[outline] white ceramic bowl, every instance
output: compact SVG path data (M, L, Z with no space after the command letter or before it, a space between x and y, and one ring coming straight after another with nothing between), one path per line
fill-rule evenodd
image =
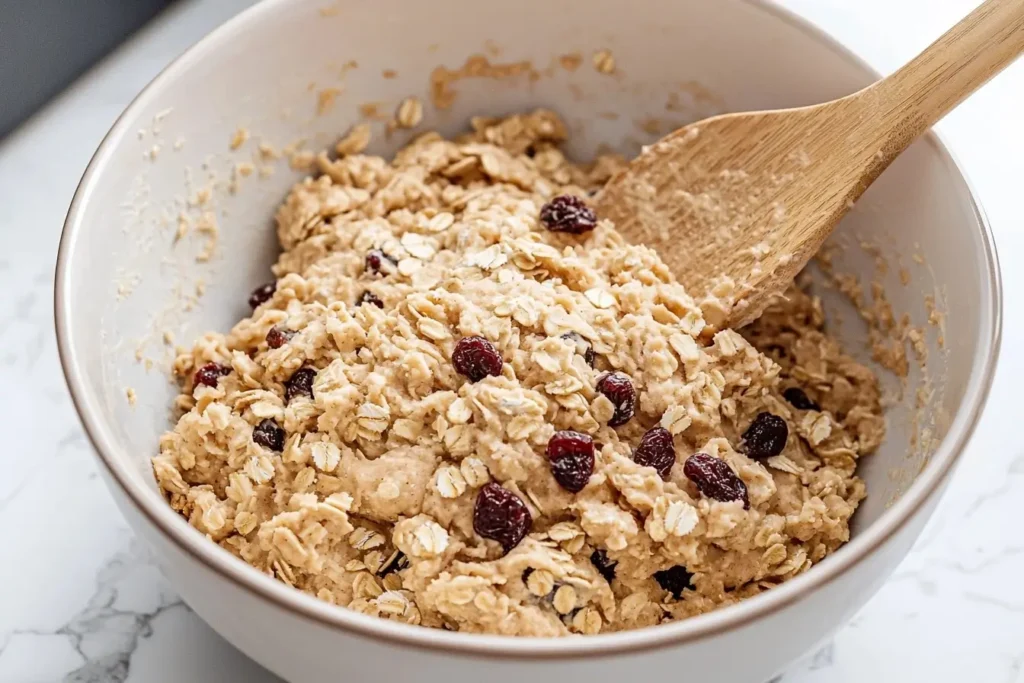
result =
M911 546L933 508L982 408L995 367L1000 327L1000 290L993 242L961 172L938 139L930 135L913 146L872 188L838 230L849 245L837 254L837 268L885 284L893 307L925 332L929 377L912 368L903 396L889 411L889 433L882 450L862 463L870 495L856 516L853 541L808 573L737 606L654 629L584 638L547 640L488 637L397 625L325 604L262 575L205 539L174 513L156 490L148 462L165 427L175 389L160 366L149 370L135 358L168 359L159 335L167 329L185 344L206 328L226 330L246 312L245 296L267 276L274 255L273 210L299 174L278 163L271 177L244 179L235 195L223 187L236 163L251 159L258 139L279 147L304 137L312 149L329 145L358 117L358 105L375 100L388 112L407 94L429 99L429 76L436 65L459 67L471 53L487 53L494 62L530 61L538 77L461 80L452 108L439 112L428 106L424 126L454 134L475 114L501 114L543 104L562 112L574 132L569 151L585 158L603 144L628 153L652 138L651 126L677 124L721 111L804 105L841 96L869 83L877 75L823 34L765 1L735 0L624 3L619 0L520 0L514 3L462 0L349 2L267 0L212 33L158 76L119 119L90 163L68 214L57 267L56 314L61 357L75 404L105 468L110 489L135 531L153 546L168 576L191 607L236 646L284 678L297 681L376 680L490 681L657 680L681 670L694 679L744 683L764 681L824 639L868 599ZM211 261L194 261L207 238L196 233L174 242L176 217L200 189L210 186L221 232ZM849 348L866 357L865 330L848 310L839 329ZM593 52L610 48L618 65L615 75L600 75L590 63ZM876 274L874 258L855 245L861 239L883 247L892 268ZM945 325L927 325L926 294L937 297ZM572 50L583 54L583 63L574 73L551 63ZM316 105L325 87L344 89L320 115ZM410 135L397 133L371 150L388 154ZM252 135L238 150L229 150L229 139L242 126ZM840 298L822 289L829 310L842 311ZM916 423L936 439L912 441ZM921 410L914 409L916 391L928 388ZM134 408L125 400L128 386L138 395ZM188 304L200 280L206 293ZM910 284L900 283L899 264L905 268Z

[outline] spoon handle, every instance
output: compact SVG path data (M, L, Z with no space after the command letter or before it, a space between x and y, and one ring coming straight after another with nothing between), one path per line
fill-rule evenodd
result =
M948 31L910 62L892 74L854 96L871 102L871 126L880 132L885 131L882 154L891 160L916 138L982 85L1016 59L1024 50L1024 0L986 0L970 14Z

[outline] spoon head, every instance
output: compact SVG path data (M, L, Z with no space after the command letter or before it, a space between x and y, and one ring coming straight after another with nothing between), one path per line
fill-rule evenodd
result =
M716 328L739 327L757 318L774 296L782 292L821 245L853 200L862 192L863 163L838 153L838 157L856 169L843 171L837 168L836 131L821 130L822 109L833 104L782 111L724 115L686 126L645 149L625 170L612 179L597 198L598 216L611 219L629 242L645 244L656 250L704 311L706 322Z

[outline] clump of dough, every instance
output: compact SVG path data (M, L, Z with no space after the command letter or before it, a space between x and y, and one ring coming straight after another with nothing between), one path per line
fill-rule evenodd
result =
M183 382L178 423L162 439L153 470L171 505L213 541L268 574L326 601L390 619L471 632L551 636L631 629L695 615L761 592L809 568L849 539L849 519L866 492L855 472L857 459L877 447L885 430L876 378L826 334L819 302L796 286L749 329L709 334L700 309L650 248L628 245L607 220L583 235L551 232L539 220L540 207L556 195L589 196L625 163L608 155L586 165L571 164L559 149L566 128L553 113L540 111L502 119L474 118L472 132L452 141L424 133L390 161L353 151L336 160L319 157L319 176L298 182L276 215L282 253L274 269L278 283L271 299L226 334L209 332L175 362ZM531 512L531 532L510 550L473 532L474 501L482 487L492 480L519 497ZM544 449L556 429L590 434L596 446L594 469L585 488L574 494L556 483ZM721 459L744 481L750 503L707 499L684 474L683 462L696 451ZM780 454L759 462L745 456L741 435L762 411L785 419L790 433ZM459 338L488 339L504 360L498 372L473 381L453 370L452 353ZM678 458L665 472L639 465L631 457L643 434L659 426L671 433ZM626 375L636 390L635 415L619 427L608 426L617 408L596 386L610 372ZM253 429L269 419L286 433L280 452L253 441ZM231 369L213 385L192 386L195 371L211 362ZM783 391L796 385L813 397L820 410L801 410L785 402ZM312 385L290 393L285 386L298 370Z

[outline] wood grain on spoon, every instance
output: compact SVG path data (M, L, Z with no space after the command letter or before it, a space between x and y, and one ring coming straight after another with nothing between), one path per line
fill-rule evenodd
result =
M1024 0L988 0L916 58L890 76L850 96L824 104L787 110L723 115L688 125L650 146L606 186L597 199L598 216L613 220L627 240L654 248L678 278L703 306L708 323L718 328L740 326L755 319L774 296L785 289L871 182L919 135L1024 51Z

